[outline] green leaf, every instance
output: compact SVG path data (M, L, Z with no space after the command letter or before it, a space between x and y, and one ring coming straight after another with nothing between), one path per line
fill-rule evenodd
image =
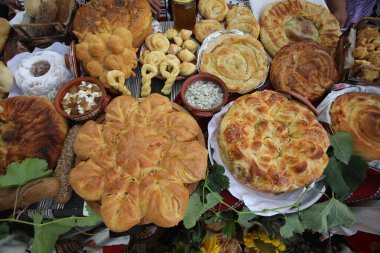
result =
M236 232L236 228L235 223L234 221L230 221L229 223L228 221L222 230L222 233L227 236L230 237L231 237L235 236Z
M86 217L76 217L74 216L66 218L58 219L49 222L41 223L43 218L41 214L37 212L33 215L33 222L41 225L37 226L34 226L34 231L35 233L32 248L32 253L51 253L53 250L57 240L58 240L59 236L69 231L72 227L81 226L85 226L94 225L102 219L94 212L90 210L90 216Z
M99 220L97 221L102 221L102 220L101 216L100 216L87 205L86 204L85 208L88 214L87 218L88 217L92 219Z
M48 163L44 160L33 158L29 158L24 160L21 164L18 162L14 162L8 165L6 175L0 177L0 187L4 187L15 186L23 185L33 180L45 177L52 175L52 171L48 169Z
M305 229L310 229L321 233L326 232L331 228L338 225L345 227L352 225L355 221L355 216L347 206L338 200L334 198L327 201L316 204L307 209L302 212L302 223Z
M211 190L215 192L219 192L223 189L228 189L229 187L229 181L228 177L224 175L224 167L219 165L214 165L211 170L211 171L208 175L207 180L207 184Z
M340 199L345 199L351 192L344 179L342 173L343 168L344 170L345 165L334 158L336 157L330 157L328 165L325 170L324 174L326 177L326 183L331 187L332 191L338 195Z
M187 210L184 217L184 224L185 228L189 229L195 226L196 223L204 212L213 207L219 203L220 203L221 197L218 193L208 193L206 196L206 203L202 203L201 200L201 196L198 192L194 192L190 197Z
M347 167L343 169L342 174L345 181L351 193L355 191L359 185L363 182L366 176L366 169L368 168L368 164L367 163L363 158L359 156L353 155Z
M256 217L256 215L250 211L247 207L244 207L243 210L238 213L238 219L237 221L240 226L244 228L248 229L254 225L250 222L249 221Z
M353 137L347 132L340 131L342 132L338 132L332 136L330 135L329 134L330 145L333 147L334 151L334 156L339 160L345 164L349 164L350 158L353 153Z
M285 238L288 238L292 237L294 233L298 233L301 234L304 232L304 228L299 218L299 214L298 213L294 213L296 214L287 215L285 219L285 224L280 228L280 232L281 236Z
M0 224L0 239L4 238L5 236L9 235L9 225L7 223L3 222L1 223Z

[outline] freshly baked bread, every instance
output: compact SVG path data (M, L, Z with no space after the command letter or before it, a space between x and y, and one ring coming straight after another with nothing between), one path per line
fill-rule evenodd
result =
M259 41L249 35L224 34L219 37L203 52L201 61L200 70L203 72L207 72L217 76L223 80L227 86L228 90L231 92L245 93L257 87L264 82L267 76L269 60L263 47Z
M126 96L120 96L112 100L106 109L105 123L101 124L90 121L86 122L80 130L75 141L74 148L75 153L83 160L70 173L70 182L76 192L85 200L100 201L101 205L100 211L105 224L112 230L116 232L124 231L141 222L146 223L152 222L163 227L170 227L176 225L183 219L188 203L189 193L184 184L197 182L205 177L207 162L207 150L195 139L200 130L196 121L188 113L174 111L169 100L165 97L157 94L151 94L143 100L139 100Z
M254 16L251 10L245 7L239 6L233 6L228 12L225 19L226 23L230 23L231 22L235 19L239 17L247 16L251 17L255 17Z
M0 18L0 52L1 54L5 46L5 44L8 38L11 28L7 20L3 18Z
M194 29L195 38L200 42L202 43L207 36L216 31L225 29L224 28L224 26L222 24L215 20L201 20L195 24Z
M334 60L332 57L321 45L310 40L310 41L293 42L279 50L276 54L272 63L270 71L270 79L275 88L293 91L303 96L313 102L321 98L325 93L331 89L332 85L338 81L338 74Z
M228 7L227 4L225 0L200 0L198 6L198 10L201 15L206 19L210 19L218 21L223 21L228 11Z
M113 27L123 27L127 28L132 32L133 38L133 47L138 48L143 44L145 39L152 31L151 20L152 15L148 1L144 0L92 0L88 3L80 7L77 12L73 22L73 29L79 40L87 32L95 32L96 27L95 24L103 18L107 19Z
M149 51L161 51L164 53L168 51L170 44L170 43L166 36L162 33L155 33L150 35L146 38L145 43Z
M305 0L283 0L268 5L261 14L259 24L260 22L260 39L268 53L273 57L274 57L278 50L292 41L298 41L304 39L311 39L321 44L327 48L330 54L334 54L340 33L338 20L335 17L328 9Z
M242 7L234 6L227 14L226 18L227 30L238 29L250 34L256 38L258 38L260 30L259 24L258 23L252 12L248 8L244 7Z
M9 164L15 161L22 161L27 158L38 158L46 160L50 169L54 169L61 153L66 134L68 130L67 122L63 117L59 115L51 101L45 98L37 96L18 96L0 100L0 119L2 124L0 126L0 175L4 175Z
M313 113L305 106L279 93L268 90L245 95L237 99L223 118L220 124L218 134L218 141L223 161L234 176L245 185L261 192L278 193L290 191L306 186L321 176L329 160L326 152L329 146L329 140L326 132L316 119Z
M332 123L333 131L346 131L352 135L354 139L354 145L355 151L367 161L380 160L380 101L380 95L365 93L348 93L342 95L336 99L331 108L330 112Z

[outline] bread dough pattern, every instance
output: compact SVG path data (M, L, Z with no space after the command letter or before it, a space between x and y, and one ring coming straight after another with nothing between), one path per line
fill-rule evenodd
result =
M305 106L296 101L289 99L280 93L272 91L262 91L243 96L237 99L223 118L219 127L218 136L218 141L223 161L231 172L239 181L255 190L263 192L278 193L290 191L306 186L321 176L329 160L326 152L329 146L329 140L326 132L310 110Z
M284 46L293 41L299 41L305 39L311 39L321 44L327 48L330 54L334 54L340 33L338 20L335 17L328 9L305 0L283 0L268 5L261 14L259 24L260 22L260 39L265 48L272 57Z
M376 160L380 160L380 95L365 93L348 93L342 95L336 99L331 108L330 114L331 116L333 131L345 131L351 134L354 139L354 147L356 152L368 161Z
M183 184L196 182L204 178L207 165L207 150L195 139L200 130L195 120L187 113L174 111L168 99L158 94L152 94L143 100L139 100L126 96L120 96L113 99L106 109L105 123L99 125L93 121L86 122L80 130L74 144L74 150L77 156L83 160L70 173L70 182L77 193L84 199L101 202L100 212L105 223L112 231L119 232L124 231L141 222L145 223L152 222L162 227L169 227L177 225L183 218L187 207L189 193Z

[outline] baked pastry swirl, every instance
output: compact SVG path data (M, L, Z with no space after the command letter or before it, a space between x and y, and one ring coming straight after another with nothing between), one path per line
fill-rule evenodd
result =
M259 24L258 23L252 12L248 8L244 7L242 7L234 6L227 14L226 18L227 30L238 29L250 34L256 38L258 38L260 30Z
M338 81L338 74L334 60L330 54L319 44L312 41L302 41L300 42L294 42L284 47L277 52L272 63L270 71L270 79L275 88L293 91L303 96L313 102L321 98L325 93L331 89L332 85Z
M334 15L330 13L328 9L305 0L285 0L270 4L265 8L260 17L260 39L265 48L272 57L284 46L293 41L298 41L304 39L311 39L325 46L331 54L335 53L336 46L340 36L339 24Z
M326 132L309 109L305 106L296 101L292 100L281 94L273 91L261 91L240 97L234 103L223 118L220 124L218 134L218 141L223 161L231 172L239 181L255 190L263 192L278 193L290 191L306 186L321 176L329 160L326 152L329 146L329 140Z
M245 93L259 86L267 78L269 60L263 47L259 41L249 35L225 34L220 36L203 52L201 61L200 70L203 72L207 72L217 76L223 80L227 86L228 90L231 92Z
M194 32L196 40L202 43L207 36L216 31L225 29L224 28L224 26L222 24L215 20L201 20L195 24L194 28Z
M332 123L333 131L346 131L352 135L354 139L354 147L356 152L368 161L376 160L380 160L380 134L379 130L380 122L380 95L365 93L348 93L342 95L336 99L331 108L330 112Z
M216 20L219 21L223 21L228 11L228 7L226 1L224 0L200 0L198 6L198 10L201 15L206 19Z
M70 173L70 182L76 192L86 200L101 201L100 213L106 225L113 231L117 232L124 231L141 222L146 223L154 223L162 227L169 227L177 225L183 218L188 205L189 193L184 184L197 182L205 177L207 165L207 150L195 139L201 129L189 113L174 111L169 100L165 97L157 94L152 94L141 101L127 96L120 96L113 99L106 109L105 121L102 125L89 120L82 126L75 140L74 149L77 156L82 160Z
M48 99L38 96L18 96L0 100L0 175L4 175L9 164L15 161L22 161L27 158L39 158L47 161L49 169L54 169L61 154L68 128L67 121L56 110L53 103Z

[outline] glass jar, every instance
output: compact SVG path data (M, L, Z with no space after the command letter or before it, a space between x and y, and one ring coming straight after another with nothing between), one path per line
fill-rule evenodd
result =
M189 30L193 30L196 20L196 1L194 0L173 0L172 3L172 10L174 22L174 28L178 30L185 29Z

